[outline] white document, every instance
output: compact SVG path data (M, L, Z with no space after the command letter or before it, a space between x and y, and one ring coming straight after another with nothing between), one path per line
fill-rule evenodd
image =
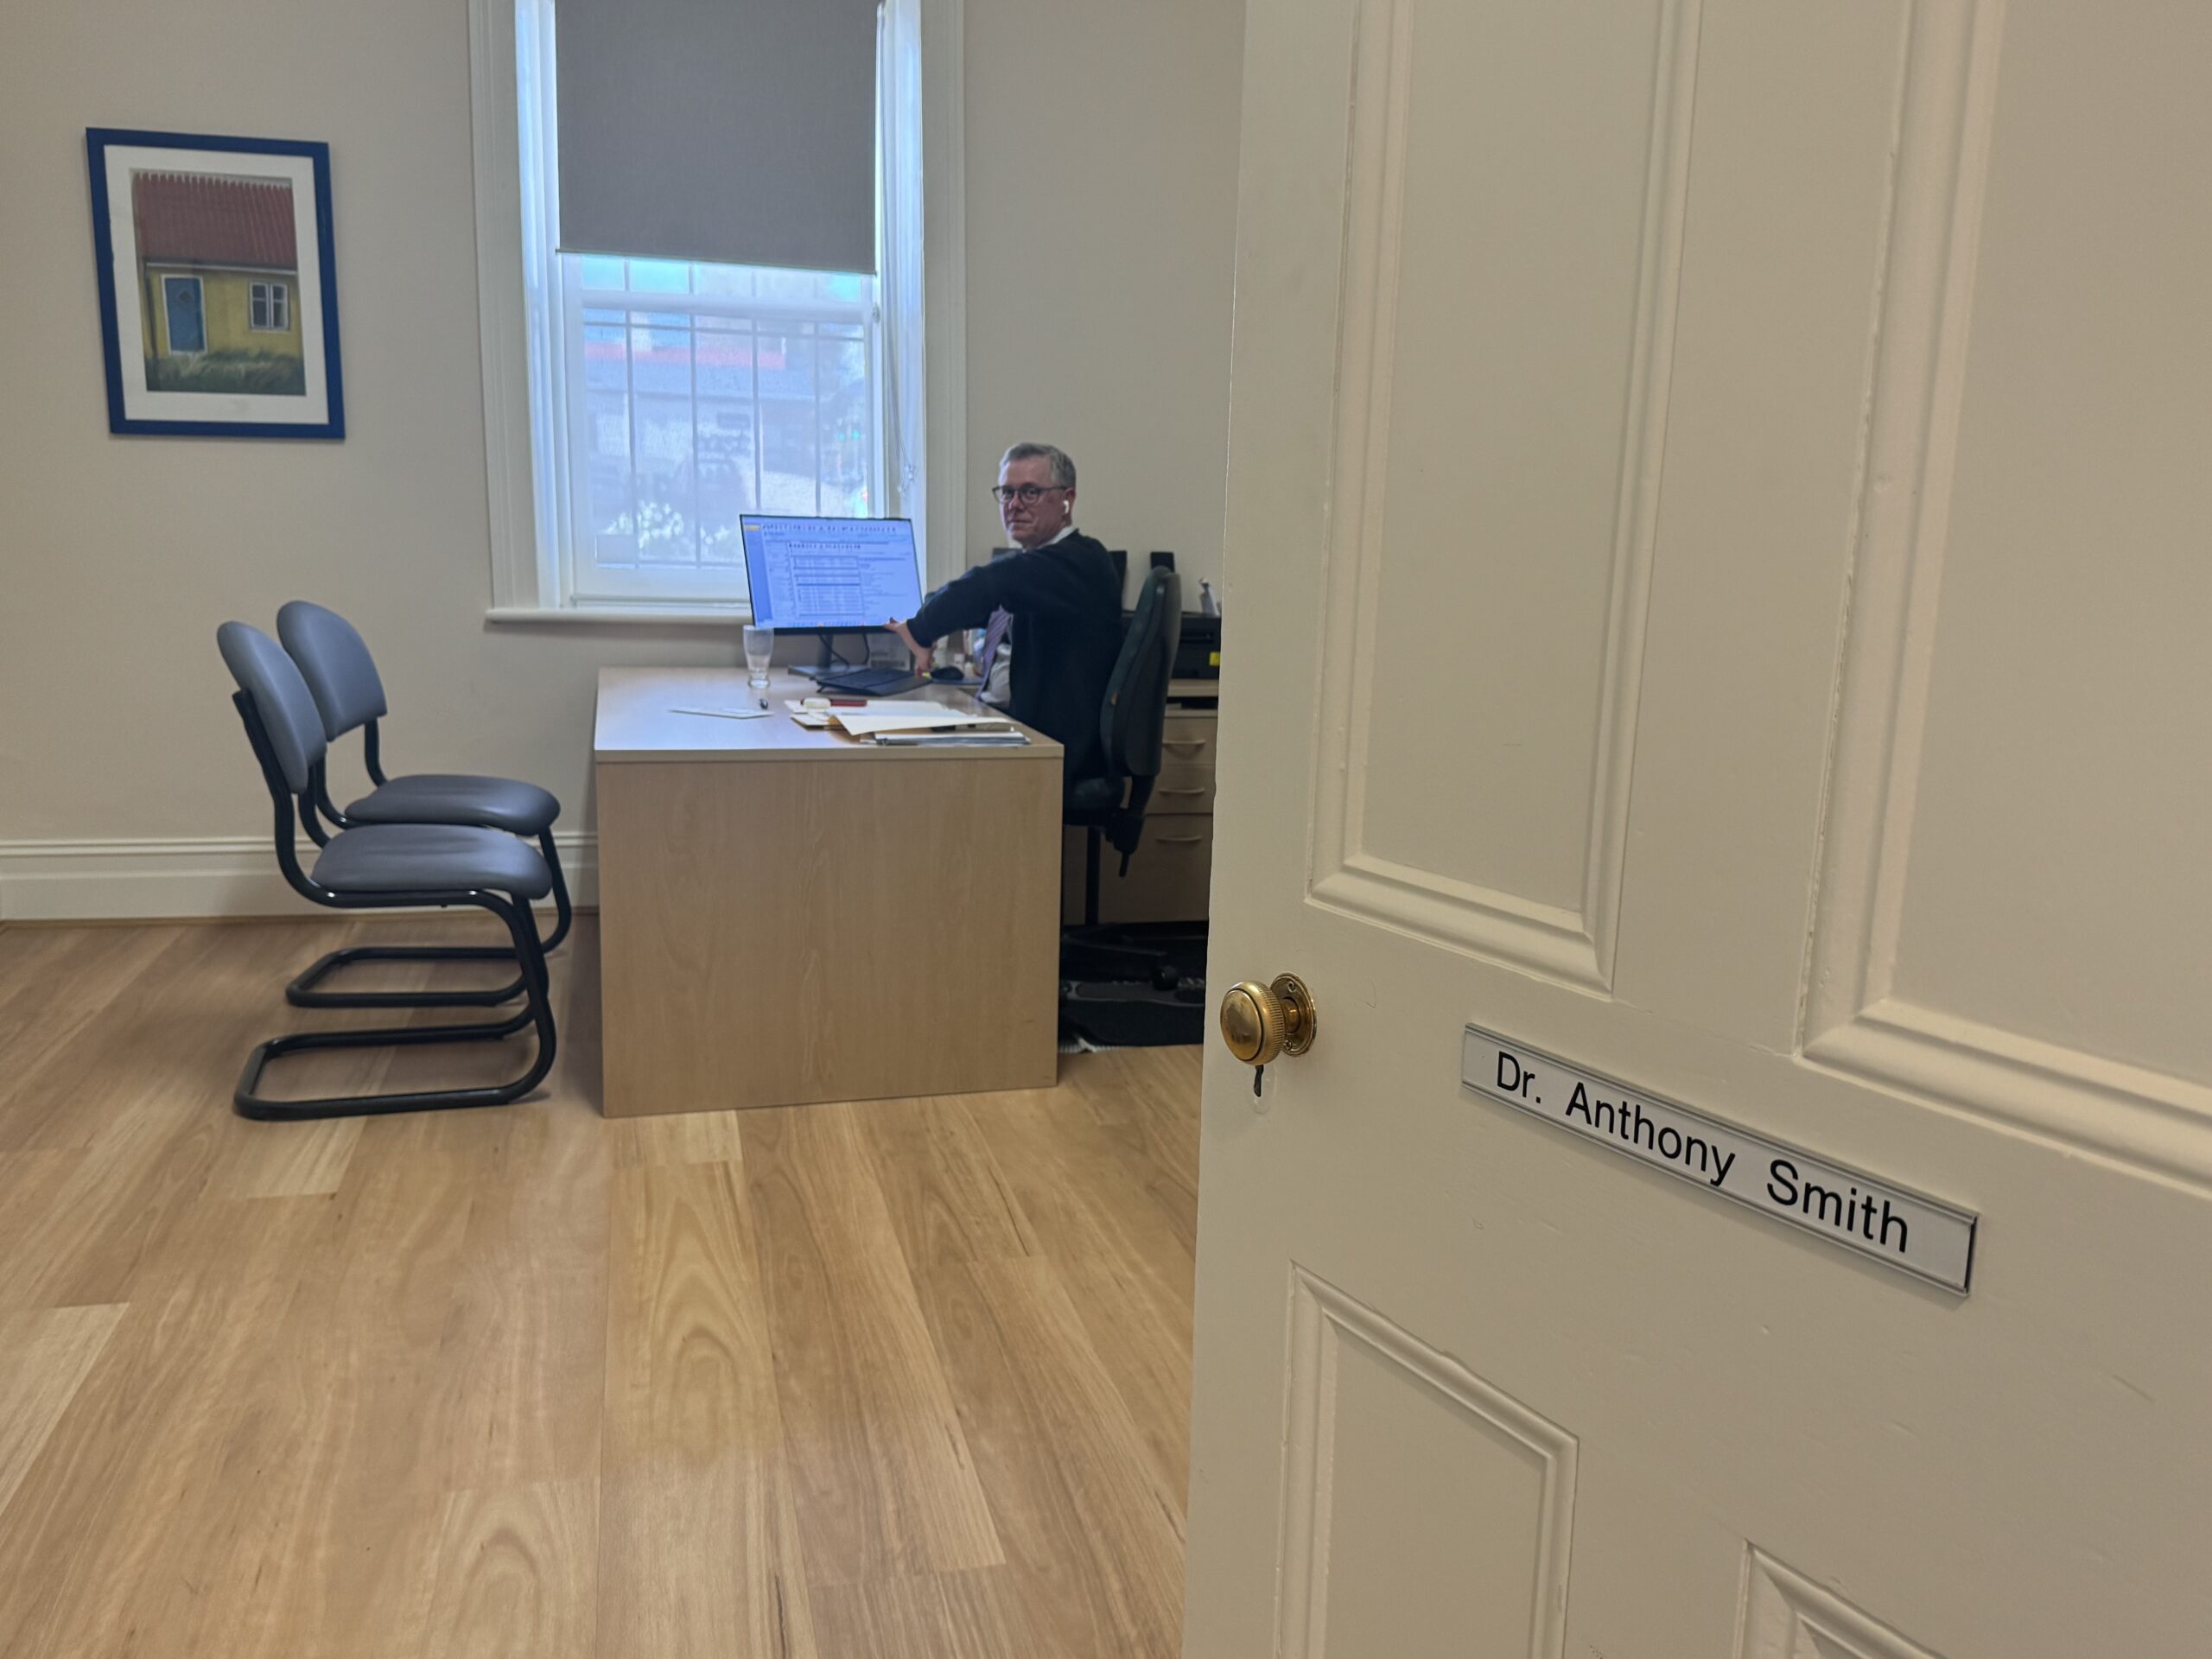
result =
M764 708L724 707L699 707L696 708L673 708L671 712L678 714L735 719L752 719L766 717L771 711Z
M859 708L836 708L830 712L836 723L855 738L869 738L889 733L954 731L977 728L1011 729L1010 723L1003 715L969 712L925 701L880 701Z
M870 741L878 747L901 747L952 746L979 747L1025 747L1029 740L1019 730L970 728L956 732L899 732L879 734Z

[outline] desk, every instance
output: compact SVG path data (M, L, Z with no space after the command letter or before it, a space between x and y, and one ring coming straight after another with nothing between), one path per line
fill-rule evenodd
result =
M813 687L779 674L766 694L773 713L753 721L677 714L677 708L752 706L743 671L605 669L600 677L594 743L605 1112L611 1116L1049 1086L1056 1080L1060 745L1032 731L1028 747L879 748L796 725L782 705ZM925 694L956 708L975 707L966 694L933 686Z

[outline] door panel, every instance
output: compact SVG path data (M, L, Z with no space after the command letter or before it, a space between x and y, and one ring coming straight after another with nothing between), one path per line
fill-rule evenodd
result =
M1837 6L1720 5L1707 0L1696 37L1694 124L1707 133L1762 134L1760 143L1707 143L1697 149L1682 246L1663 468L1667 545L1656 551L1634 781L1635 835L1624 873L1616 995L1656 1014L1760 1047L1786 1052L1796 1040L1803 984L1808 876L1826 780L1826 756L1816 734L1834 708L1852 527L1859 512L1874 339L1901 181L1939 189L1948 167L1940 118L1904 124L1914 9L1904 0ZM1936 92L1951 84L1932 71L1916 83ZM1732 807L1750 785L1755 810Z
M1610 979L1684 193L1694 4L1637 7L1623 25L1575 9L1372 0L1356 14L1338 351L1314 865L1317 896L1351 912L1595 988Z
M1936 1659L1923 1648L1886 1628L1849 1603L1754 1548L1749 1552L1745 1567L1745 1617L1737 1659Z
M1445 0L1399 0L1371 8L1353 103L1379 96L1382 106L1356 143L1353 214L1372 217L1375 314L1358 580L1370 609L1354 654L1355 694L1365 706L1352 749L1351 850L1441 882L1580 916L1592 825L1592 768L1606 697L1609 603L1622 558L1620 506L1637 499L1639 422L1621 370L1637 358L1649 175L1665 157L1669 99L1662 73L1680 8L1648 3L1597 11L1530 0L1471 6ZM1442 683L1465 715L1446 746L1420 717L1374 718L1375 709L1421 709ZM1574 90L1568 119L1555 103L1562 84Z
M2123 8L2119 17L2046 5L2015 10L2005 27L2000 97L1988 100L1990 159L1948 471L1948 521L1918 550L1939 592L1923 697L1898 712L1925 732L1906 823L1894 994L1915 1005L2212 1085L2212 1021L2203 1018L2203 942L2212 932L2206 889L2174 882L2185 846L2203 843L2203 728L2212 701L2212 658L2201 644L2212 600L2201 478L2212 448L2212 341L2174 324L2203 308L2202 272L2212 264L2212 214L2176 209L2202 198L2212 116L2195 70L2212 58L2212 10ZM2133 71L2123 88L2107 79L2121 53Z
M1248 29L1226 575L1246 646L1223 690L1212 958L1225 979L1300 973L1321 1009L1313 1051L1252 1077L1217 1047L1207 1058L1186 1653L2040 1657L2197 1650L2212 1624L2196 1563L2212 1532L2212 1341L2196 1312L2212 1261L2212 1116L2197 1020L2212 880L2190 843L2212 793L2202 668L2174 648L2206 597L2171 449L2202 450L2209 325L2189 292L2204 224L2158 230L2212 161L2212 123L2174 78L2212 45L2194 10L2153 7L2108 29L2075 10L1971 0L1789 7L1734 0L1633 8L1268 0ZM1461 1090L1459 1037L1468 1021L1982 1217L1973 1294L1954 1297Z
M2212 886L2187 848L2209 793L2202 720L2212 674L2185 638L2212 588L2190 531L2177 454L2212 435L2200 395L2212 353L2183 266L2199 258L2207 227L2171 214L2168 194L2212 152L2212 118L2179 91L2171 63L2212 48L2212 16L2190 8L2131 14L2126 28L2102 31L2057 8L1924 7L1913 38L1918 92L1905 108L1889 290L1879 319L1858 533L1802 1043L1807 1055L1844 1071L2202 1184L2212 1177L2212 1054L2199 1014Z
M1563 1624L1573 1485L1573 1438L1325 1282L1301 1274L1294 1282L1286 1459L1284 1659L1384 1653L1408 1658L1556 1652Z
M1337 1351L1327 1408L1330 1539L1325 1599L1311 1646L1287 1650L1353 1656L1382 1652L1417 1659L1445 1659L1469 1653L1526 1653L1537 1602L1542 1465L1489 1422L1419 1382L1370 1347L1351 1344Z

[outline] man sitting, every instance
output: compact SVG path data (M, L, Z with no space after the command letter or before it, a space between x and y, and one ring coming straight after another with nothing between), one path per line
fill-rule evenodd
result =
M1007 613L1011 626L1001 625L1011 655L1006 706L1010 715L1060 741L1065 749L1064 787L1107 771L1099 736L1102 705L1123 635L1120 582L1107 548L1074 528L1076 468L1065 452L1048 445L1023 442L1006 451L995 490L1004 528L1017 550L968 570L930 594L912 619L890 624L912 651L919 673L928 674L931 647L941 636L957 630L990 626L996 612Z

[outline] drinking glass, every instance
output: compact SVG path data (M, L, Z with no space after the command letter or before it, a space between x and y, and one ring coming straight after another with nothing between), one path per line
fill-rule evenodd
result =
M743 648L749 674L748 685L755 689L766 689L769 683L768 671L776 635L771 627L747 625L743 631Z

